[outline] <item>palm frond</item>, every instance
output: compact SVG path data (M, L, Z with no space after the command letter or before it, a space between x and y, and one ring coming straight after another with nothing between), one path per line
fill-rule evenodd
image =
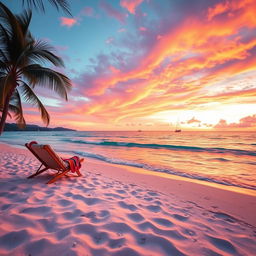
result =
M0 59L6 63L10 61L17 62L16 65L18 65L21 63L26 63L26 57L22 56L22 54L28 45L33 44L34 40L31 35L28 29L31 19L32 15L31 11L25 11L20 15L15 15L10 12L10 10L1 3L0 6L0 12L2 8L2 21L3 21L0 25L0 44L1 46Z
M44 5L42 0L22 0L22 3L24 7L25 3L27 4L29 8L33 7L37 10L42 10L44 13L45 11Z
M0 72L3 72L3 70L7 70L8 66L9 65L5 62L1 60L0 61ZM1 76L1 75L0 74L0 76Z
M63 11L64 11L70 15L72 16L70 12L70 7L69 3L65 0L49 0L52 5L56 5L55 6L57 9L58 11L59 7L63 9Z
M3 72L1 69L0 72L0 79L1 79L6 76L6 73L3 67ZM1 67L1 63L0 65Z
M5 27L1 24L0 25L0 38L1 50L1 54L0 56L2 60L7 61L8 61L8 59L6 55L6 51L8 54L8 47L10 44L11 40L10 36L11 32L7 26L7 28Z
M49 1L57 10L62 9L63 11L71 16L72 16L70 11L70 7L67 1L65 0L49 0ZM41 11L45 12L45 8L44 5L43 0L22 0L24 6L25 2L30 8L33 7L37 10L41 10ZM44 1L45 3L45 0Z
M43 67L37 64L32 64L34 65L29 65L23 68L23 69L19 71L24 74L24 75L27 79L29 83L30 84L34 87L37 85L44 87L48 87L50 89L54 91L58 94L63 98L67 100L67 93L71 88L71 83L70 79L66 76L58 72L48 68Z
M1 62L0 67L1 70L5 69L6 70L8 66L8 59L6 55L8 55L3 51L5 50L0 49L0 64Z
M25 101L33 105L37 106L40 112L41 116L42 119L44 123L48 126L50 121L50 117L47 111L42 103L32 90L29 85L24 82L23 83L21 87L20 85L20 89L22 92L22 96L23 96Z
M29 35L29 31L28 29L31 21L32 15L32 11L30 10L24 10L22 14L18 15L16 15L16 19L17 19L19 24L20 24L23 34L26 35L28 33Z
M2 20L1 24L8 33L9 37L13 37L18 41L22 41L23 37L23 32L19 23L16 16L2 3L0 1L0 19ZM2 32L1 35L2 37Z
M51 63L56 66L60 67L64 67L64 63L62 59L51 52L55 49L53 47L46 42L45 42L41 40L36 40L31 47L26 53L27 58L31 59L30 60L30 62L42 62L47 61Z

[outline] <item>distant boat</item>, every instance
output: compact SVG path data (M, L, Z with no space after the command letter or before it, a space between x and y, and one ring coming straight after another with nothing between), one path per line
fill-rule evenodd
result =
M181 129L179 127L179 121L177 121L176 126L176 130L175 128L174 132L181 132Z

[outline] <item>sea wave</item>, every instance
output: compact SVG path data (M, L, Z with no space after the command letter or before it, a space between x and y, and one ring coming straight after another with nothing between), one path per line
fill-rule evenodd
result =
M143 144L145 143L124 142L110 141L106 140L100 141L92 141L78 140L66 139L62 139L62 141L72 143L103 146L120 147L132 147L139 148L160 149L164 149L176 151L180 151L201 152L209 153L224 154L230 154L237 155L242 156L240 155L256 156L256 152L255 151L243 150L239 149L217 148L198 147L192 146L185 146L177 145L161 144L149 143Z
M256 186L252 186L245 184L237 184L233 182L225 180L220 180L212 178L202 176L194 174L187 173L176 170L164 168L160 168L156 166L152 166L147 164L124 160L121 159L111 158L98 154L91 153L87 152L76 151L72 151L71 154L79 155L84 157L96 159L102 161L113 164L123 165L128 166L140 168L151 171L156 172L164 173L174 175L192 179L204 181L214 183L220 184L228 186L232 186L249 189L254 190L256 190Z

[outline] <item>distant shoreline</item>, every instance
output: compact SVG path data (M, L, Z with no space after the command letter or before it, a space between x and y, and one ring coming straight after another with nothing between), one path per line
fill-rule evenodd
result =
M53 128L43 127L36 125L28 124L24 129L20 129L17 125L18 124L10 123L6 123L5 126L4 130L5 132L18 131L22 131L20 132L27 131L76 131L78 130L61 127L57 127Z

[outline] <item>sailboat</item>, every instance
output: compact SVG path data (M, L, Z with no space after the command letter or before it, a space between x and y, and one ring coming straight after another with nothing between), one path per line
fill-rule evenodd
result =
M179 121L177 121L176 126L176 130L175 128L174 132L181 132L181 129L179 127Z

